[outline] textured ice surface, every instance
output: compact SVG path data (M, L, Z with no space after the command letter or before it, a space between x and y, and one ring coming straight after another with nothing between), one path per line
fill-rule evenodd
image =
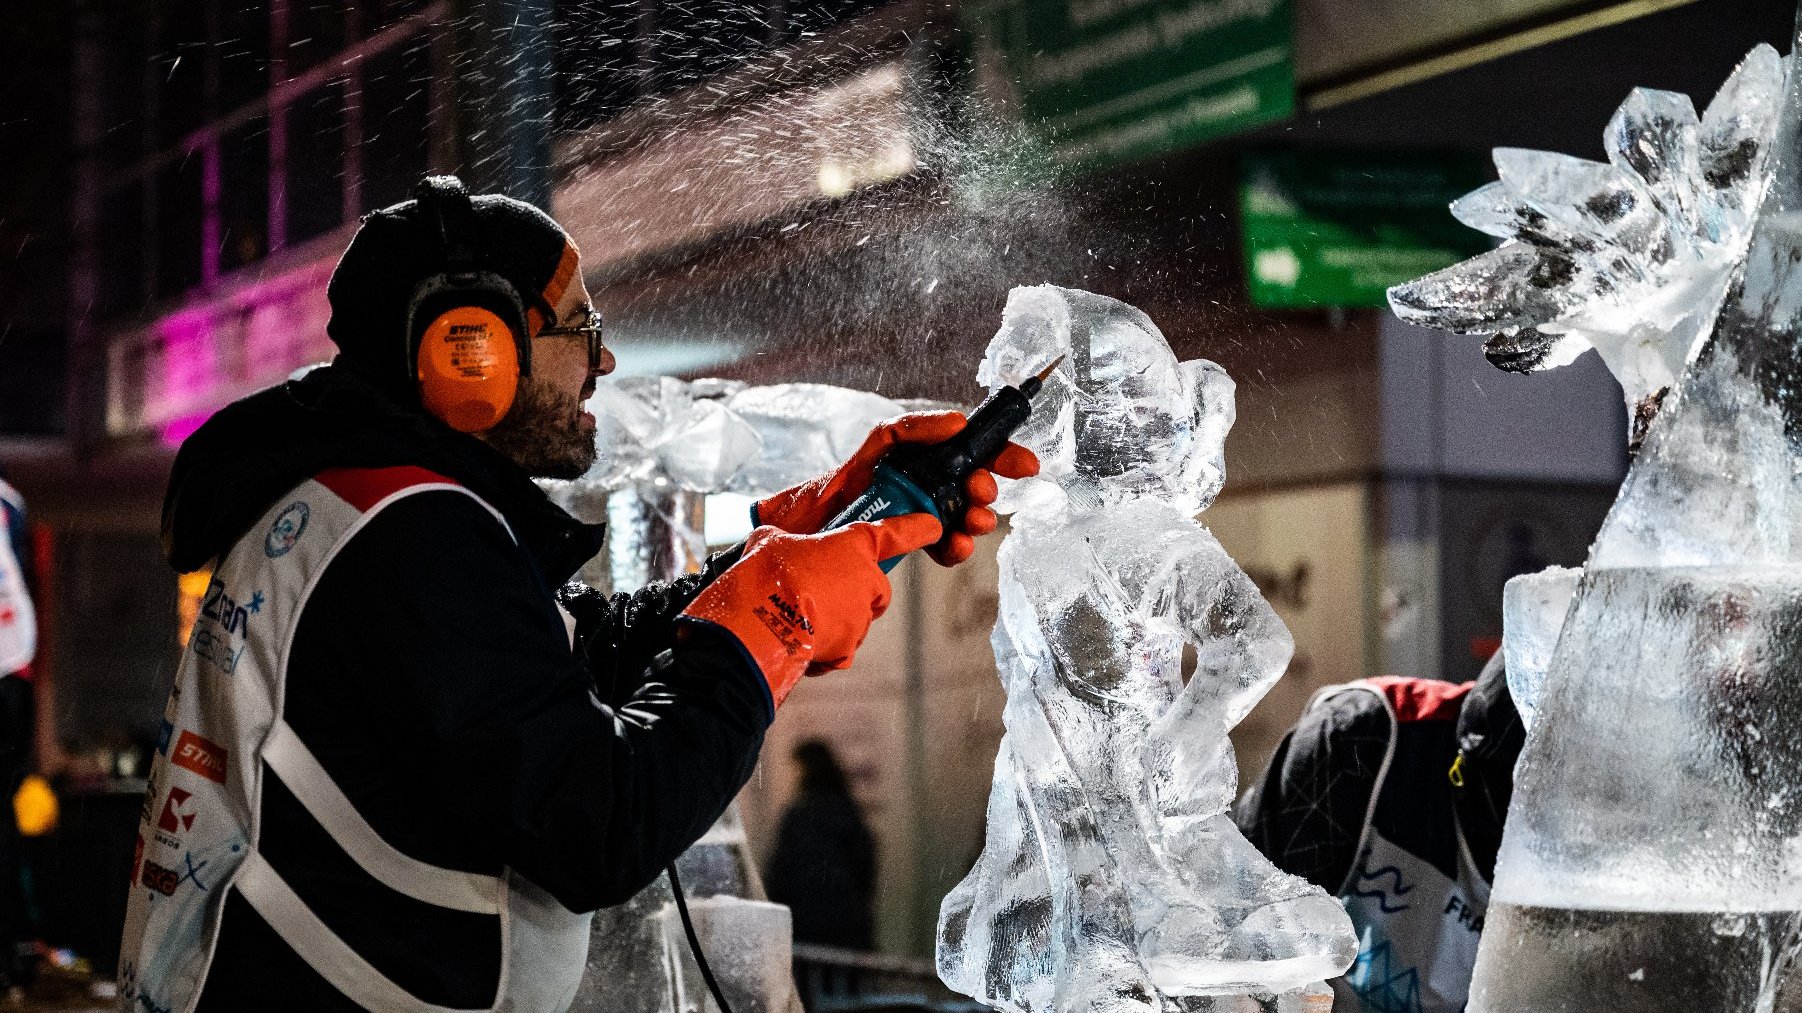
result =
M1581 574L1581 569L1554 566L1538 572L1520 575L1507 580L1503 597L1503 645L1506 681L1514 704L1526 729L1532 728L1547 671Z
M784 905L719 895L690 901L689 905L697 936L711 968L734 1013L786 1013L799 1007L792 978L793 943L790 910ZM673 1011L719 1012L688 944L678 913L673 903L661 910L659 920L663 928L663 958L676 970Z
M1504 240L1500 248L1390 290L1391 307L1405 320L1454 332L1489 336L1485 354L1500 368L1525 372L1563 365L1593 346L1622 385L1630 409L1646 396L1672 384L1710 327L1751 232L1752 215L1769 183L1772 142L1784 83L1784 60L1763 44L1748 54L1699 119L1687 96L1648 89L1632 92L1605 129L1606 164L1543 151L1496 149L1494 156L1500 179L1454 202L1452 212L1464 223Z
M1802 161L1802 73L1761 48L1750 55L1698 124L1676 96L1636 91L1608 128L1612 170L1638 200L1652 200L1668 228L1625 246L1570 227L1568 199L1537 204L1549 221L1537 236L1496 250L1491 262L1527 254L1540 268L1492 274L1456 269L1394 290L1396 311L1451 330L1481 330L1484 319L1515 337L1558 329L1596 344L1632 397L1678 378L1653 422L1590 554L1548 666L1520 764L1472 987L1472 1013L1542 1013L1619 1008L1656 1013L1790 1009L1802 1000L1795 973L1802 934L1802 484ZM1603 184L1557 169L1533 184L1548 193L1560 179L1574 192Z
M1341 973L1355 956L1356 942L1339 903L1320 890L1275 869L1241 837L1226 813L1237 787L1229 731L1281 675L1292 651L1291 637L1256 588L1193 515L1210 502L1222 483L1222 444L1233 417L1233 382L1212 362L1178 362L1150 318L1128 305L1088 293L1042 286L1015 289L978 375L986 385L1015 384L1060 354L1067 357L1037 398L1031 422L1016 437L1042 455L1042 474L1005 490L1013 527L1000 549L1000 613L992 641L1006 692L1006 732L996 762L985 847L975 867L941 905L938 968L947 985L1003 1010L1076 1013L1235 1009L1225 997L1289 992ZM1183 681L1184 645L1195 650L1195 673ZM1305 1010L1299 993L1284 1001Z
M571 482L546 482L547 492L567 506L604 500L609 524L609 582L620 592L678 575L705 554L699 497L716 492L770 493L834 467L851 453L875 423L901 413L903 406L874 394L808 383L751 388L729 381L635 377L601 380L590 406L597 418L597 462L587 475ZM677 860L711 964L735 1011L799 1011L788 968L790 931L786 907L745 899L762 894L735 808ZM713 1008L688 953L667 880L661 877L627 903L598 913L574 1013L682 1013Z
M1557 649L1532 738L1521 764L1494 896L1514 904L1659 911L1802 910L1802 679L1802 567L1591 568Z
M597 420L597 462L575 485L608 490L639 484L672 484L695 493L733 492L757 495L777 491L831 469L848 457L876 423L903 413L903 405L876 394L820 384L787 384L748 388L736 382L713 379L685 381L667 376L602 378L589 405Z

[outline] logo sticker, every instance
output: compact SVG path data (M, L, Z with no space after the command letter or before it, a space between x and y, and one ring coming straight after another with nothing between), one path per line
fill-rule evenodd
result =
M254 616L258 616L268 601L262 591L255 591L248 599L241 601L234 598L223 583L215 579L207 588L202 601L199 619L193 630L191 646L196 656L228 675L232 674L245 654L245 641Z
M148 888L165 897L173 895L183 878L177 871L166 868L154 861L145 859L139 881L141 885Z
M297 501L285 508L272 525L265 539L265 553L271 560L286 555L303 536L310 516L310 509L305 502Z
M205 738L185 729L180 734L171 757L172 763L217 783L225 784L228 755L227 750Z
M170 787L158 824L159 829L171 834L178 834L191 828L196 818L196 814L187 810L187 803L192 797L191 793L179 787Z

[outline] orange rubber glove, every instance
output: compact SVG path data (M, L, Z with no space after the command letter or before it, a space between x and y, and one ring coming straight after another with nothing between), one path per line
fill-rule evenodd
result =
M758 502L753 508L753 521L797 534L816 533L871 485L874 468L890 450L900 443L937 443L963 430L967 418L959 411L909 413L878 425L849 460L835 470ZM968 559L974 550L974 537L992 532L999 522L991 506L998 493L994 475L1017 479L1037 475L1040 465L1035 455L1025 447L1010 442L988 467L971 473L965 484L968 506L963 517L927 552L938 564L951 567Z
M918 513L849 525L819 534L793 535L768 526L758 527L747 540L740 559L711 582L680 615L683 621L708 623L731 634L766 678L774 706L779 706L802 676L848 667L873 621L887 609L892 590L878 562L931 544L939 539L943 528L930 514Z

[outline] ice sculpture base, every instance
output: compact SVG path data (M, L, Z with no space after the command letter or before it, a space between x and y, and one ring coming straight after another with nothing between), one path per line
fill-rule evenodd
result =
M1317 983L1303 988L1278 994L1265 992L1237 995L1173 997L1170 1001L1172 1013L1332 1013L1334 998L1332 990L1324 983Z
M1146 960L1146 969L1160 990L1171 996L1221 996L1260 992L1259 982L1276 980L1305 981L1310 978L1323 979L1338 976L1340 969L1335 959L1311 955L1272 960L1214 961L1201 964L1188 953L1176 958L1153 957Z
M1491 904L1470 994L1469 1013L1797 1013L1802 1010L1802 981L1793 973L1802 915L1795 912L1756 913L1607 911Z

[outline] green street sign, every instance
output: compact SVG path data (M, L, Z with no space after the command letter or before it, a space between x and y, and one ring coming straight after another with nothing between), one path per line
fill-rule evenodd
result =
M1486 163L1478 157L1284 152L1246 155L1240 185L1243 249L1252 305L1276 309L1323 307L1385 307L1387 287L1435 271L1490 249L1489 239L1452 218L1447 205L1489 179Z
M1293 0L987 0L966 5L964 15L979 48L979 60L995 59L1018 84L1020 105L1028 121L1042 130L1056 162L1087 168L1138 160L1289 117L1294 110Z

